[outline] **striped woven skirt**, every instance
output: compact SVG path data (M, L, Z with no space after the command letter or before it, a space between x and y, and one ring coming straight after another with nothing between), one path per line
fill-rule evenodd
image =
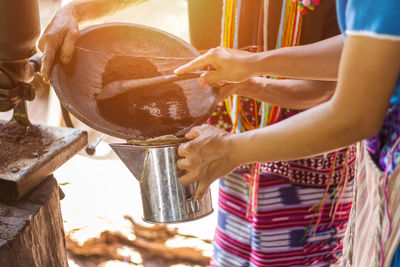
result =
M397 166L393 172L385 180L383 172L378 167L367 150L362 141L359 145L357 160L357 175L355 180L353 209L350 215L349 224L345 241L345 253L349 261L349 266L356 267L400 267L392 261L398 257L397 251L400 241L400 166Z
M325 192L325 188L295 186L285 180L266 175L260 176L257 200L257 213L245 215L248 208L249 183L242 174L235 172L220 180L218 211L218 223L214 239L214 254L210 266L260 266L277 267L300 266L343 266L344 258L342 254L343 240L351 207L353 182L349 180L337 210L332 216L332 207L334 202L335 194L326 199L324 208L321 213L317 230L315 228L318 215L309 209L321 202Z

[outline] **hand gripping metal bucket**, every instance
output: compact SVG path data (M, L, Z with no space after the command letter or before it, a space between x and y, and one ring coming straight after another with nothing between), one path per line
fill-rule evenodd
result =
M185 222L201 218L213 212L211 196L209 189L202 200L194 200L197 183L184 186L180 183L179 179L184 173L182 170L178 169L176 163L178 159L178 144L153 146L143 146L124 144L110 144L113 149L133 174L139 180L142 199L143 215L143 220L152 223L174 223Z

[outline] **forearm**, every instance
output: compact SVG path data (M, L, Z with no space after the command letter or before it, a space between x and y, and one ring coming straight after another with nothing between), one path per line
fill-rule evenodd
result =
M258 53L256 55L252 60L251 68L252 76L256 76L265 75L299 79L334 81L337 80L340 57L344 43L343 36L340 35L312 44L294 47L289 47Z
M243 96L257 99L261 101L267 102L273 105L288 108L301 110L310 108L329 100L333 94L337 82L305 80L295 80L289 79L279 80L256 77L248 80L248 81L238 84L237 88L234 93Z
M337 81L339 64L344 42L343 36L339 35L313 44L294 47L289 47L257 53L253 53L221 47L211 49L205 54L182 66L175 70L176 75L194 71L213 68L200 76L201 85L211 85L222 82L234 83L245 81L253 77L262 76L275 76L287 78L328 81Z
M147 1L148 0L75 0L68 4L63 9L67 10L72 13L74 17L79 24L92 21L103 17L108 16L114 13L130 6L136 4Z
M339 81L333 97L329 101L270 126L260 129L232 136L232 149L241 153L230 153L233 162L239 165L251 162L262 161L272 161L296 159L308 157L341 148L363 139L376 135L381 128L385 118L390 100L398 78L400 66L399 61L392 59L400 57L400 42L375 39L367 37L358 37L348 36L344 50L339 73ZM364 55L370 55L367 59Z
M345 112L339 114L333 111L329 104L323 104L312 109L303 112L278 123L261 129L247 132L231 136L232 150L241 152L230 154L235 165L241 165L253 162L262 162L299 159L314 156L340 148L354 143L366 137L362 128L354 127L361 121L338 120L338 116L346 116Z

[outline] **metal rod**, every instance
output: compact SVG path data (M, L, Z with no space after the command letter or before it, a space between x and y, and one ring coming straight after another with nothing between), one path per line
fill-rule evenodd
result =
M31 121L30 123L27 113L27 108L26 101L20 101L16 106L14 109L12 120L13 121L15 121L25 126L29 126L31 125Z

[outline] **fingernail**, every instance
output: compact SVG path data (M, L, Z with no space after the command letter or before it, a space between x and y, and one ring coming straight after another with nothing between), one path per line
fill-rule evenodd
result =
M207 84L201 76L198 80L201 87L204 88L208 85Z
M49 82L49 79L47 75L46 74L42 74L43 81L47 83Z
M70 62L70 58L67 56L63 56L62 59L62 63L64 64L68 64Z

